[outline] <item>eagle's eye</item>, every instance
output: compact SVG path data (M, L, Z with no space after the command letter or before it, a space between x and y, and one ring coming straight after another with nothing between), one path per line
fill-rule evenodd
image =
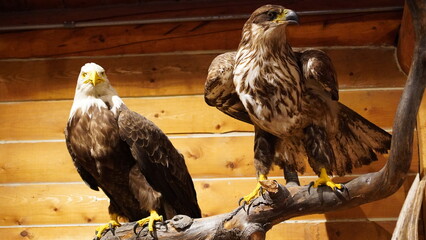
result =
M81 74L83 78L87 76L87 74L88 73L84 72Z
M267 15L269 19L269 21L275 20L278 14L276 11L271 11L267 12Z

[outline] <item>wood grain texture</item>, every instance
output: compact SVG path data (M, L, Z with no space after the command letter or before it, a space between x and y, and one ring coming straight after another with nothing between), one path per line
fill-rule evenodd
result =
M46 224L68 224L91 223L102 223L108 221L109 217L107 213L108 199L102 192L94 191L82 183L70 183L66 184L43 184L10 186L4 185L0 187L0 206L2 213L0 220L0 226ZM236 208L239 198L252 190L256 182L255 178L251 179L201 179L194 182L203 217L228 212ZM392 218L397 216L413 178L409 177L403 187L396 193L388 198L344 211L329 212L326 216L322 214L311 215L295 218L295 220L310 219L323 219L374 218ZM301 184L306 184L316 179L315 177L301 178ZM349 178L340 178L340 181L347 181ZM279 177L278 182L283 183L283 179Z
M331 222L306 222L282 223L275 226L267 233L266 240L280 239L283 240L307 240L340 239L363 240L367 239L382 240L389 240L396 222L392 221L362 221L362 220L350 222L336 220ZM13 240L22 240L26 239L41 240L57 240L59 235L61 239L68 240L92 239L96 226L81 225L83 226L68 226L46 227L28 227L6 228L0 228L0 234L4 239Z
M186 163L190 173L193 178L216 178L239 177L255 177L255 172L253 164L253 136L218 137L218 136L209 137L173 138L171 140L176 148L185 156ZM82 181L74 167L64 142L43 142L41 143L22 143L0 144L0 156L8 156L0 158L0 183L68 182L73 181ZM383 155L379 155L379 160L369 165L354 169L353 174L361 174L369 172L377 171L386 164L387 156ZM419 166L418 155L414 154L410 170L410 174L418 172ZM283 177L283 171L278 167L274 167L269 176ZM304 176L315 176L312 170L306 162L307 169ZM413 153L419 152L415 143ZM218 151L218 149L227 149L227 151Z
M44 227L34 227L30 226L28 227L6 228L0 228L0 234L4 239L13 240L25 240L29 239L38 240L56 240L59 238L65 240L73 240L92 239L95 235L95 230L97 226L84 226L66 226Z
M423 200L425 193L425 187L426 181L424 177L421 181L418 173L413 182L407 195L402 208L400 212L396 226L392 236L392 240L404 239L405 238L412 240L419 240L419 229L424 229L421 227L419 228L419 222Z
M0 58L29 58L75 56L96 56L166 52L229 49L235 49L240 41L242 28L245 20L227 20L221 21L187 22L117 26L38 30L14 32L5 32L0 39ZM379 46L386 45L393 46L399 29L402 13L397 12L352 14L319 16L306 16L301 19L301 24L297 26L288 26L289 41L293 47L314 46ZM16 39L31 39L31 41L16 41Z
M395 223L394 221L370 221L366 220L361 222L340 222L312 223L303 223L287 224L285 223L274 226L271 230L267 232L266 238L267 240L278 239L305 240L321 240L325 239L336 240L344 239L357 240L387 240L391 237Z
M207 70L213 58L222 52L220 50L216 53L205 53L199 54L190 52L186 53L104 57L91 58L87 57L37 60L1 61L0 76L0 101L14 101L72 99L74 95L76 80L82 65L93 60L105 68L109 78L113 85L122 97L157 96L203 94ZM361 88L402 87L405 83L406 77L398 68L394 55L395 48L322 48L331 57L336 69L340 89Z
M220 133L238 131L253 131L252 126L233 119L213 108L206 105L202 96L183 96L181 97L153 98L129 98L124 100L130 109L143 115L154 122L167 134L194 133ZM63 130L67 122L72 101L47 101L8 103L0 104L0 140L32 140L63 139ZM377 125L387 129L391 127L395 110L402 90L380 90L374 91L360 90L346 91L340 93L340 98L342 102Z
M17 25L46 24L62 23L68 21L80 22L81 21L100 21L123 20L148 19L177 18L197 16L206 16L240 14L249 14L258 7L265 4L283 4L283 2L275 0L245 1L240 0L232 1L169 1L171 0L155 1L119 0L94 0L89 2L72 0L59 0L39 1L35 0L19 1L0 1L0 8L5 11L0 17L0 26ZM362 0L349 2L345 1L324 0L321 4L316 4L315 0L286 1L285 7L299 11L310 10L320 10L362 8L403 6L403 0L378 0L374 1Z

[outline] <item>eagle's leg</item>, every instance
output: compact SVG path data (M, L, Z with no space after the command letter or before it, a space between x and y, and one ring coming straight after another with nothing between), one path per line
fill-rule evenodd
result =
M155 210L151 210L150 212L150 216L142 219L136 222L134 229L135 230L137 226L143 226L146 224L148 224L148 230L149 232L153 232L154 230L154 222L157 221L163 221L163 217L158 214Z
M327 168L328 170L332 169L332 163L335 162L335 157L332 146L330 145L325 128L321 127L317 125L308 125L304 130L304 143L306 152L308 156L308 160L311 166L314 170L319 171L319 178L315 181L310 184L308 192L312 186L316 188L321 185L325 185L330 187L334 191L344 189L344 184L335 184L330 178L327 173Z
M254 190L245 196L240 199L239 203L240 205L242 201L245 204L250 204L252 201L254 199L262 194L263 194L263 190L259 181L267 180L267 175L273 161L275 150L275 143L277 138L273 135L261 129L255 125L254 151L254 166L255 166L258 178L257 177L258 182Z
M283 169L284 175L285 181L286 179L286 184L294 184L298 186L300 186L300 183L297 172L291 169L286 165L284 165Z
M121 225L118 221L118 215L116 214L110 214L110 219L111 219L107 224L103 225L100 226L96 228L96 239L100 239L104 233L108 231L109 230L114 231L115 227L121 226Z

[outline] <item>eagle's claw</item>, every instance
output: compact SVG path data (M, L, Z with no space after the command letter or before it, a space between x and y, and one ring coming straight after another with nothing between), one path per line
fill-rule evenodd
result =
M314 186L314 182L313 181L309 183L308 188L308 194L310 194L310 191L313 186Z
M154 232L154 222L156 221L160 221L164 222L163 219L163 217L159 215L158 214L155 210L151 210L150 212L150 216L137 221L133 228L133 232L137 235L139 236L140 233L143 229L138 233L137 234L136 230L138 226L143 226L146 224L148 224L148 230L151 236L156 237L151 234Z
M338 188L334 188L334 189L335 194L340 198L338 199L345 200L347 199L350 198L350 194L348 188L343 184L341 184L341 188L340 189Z
M122 225L118 222L118 221L116 217L115 218L111 220L111 221L104 225L98 227L95 232L96 235L94 239L98 240L101 239L102 235L103 235L110 230L115 237L115 227L120 226Z
M243 203L243 208L248 214L248 210L250 209L251 204L255 198L261 195L262 195L263 198L263 194L264 188L263 190L262 186L259 181L267 180L267 179L266 175L261 175L263 174L259 175L258 182L255 188L252 192L245 196L239 199L238 205L241 206L241 203ZM245 205L249 204L247 211L246 211L245 206Z
M244 205L246 204L246 202L242 200L244 200L244 197L241 197L238 202L238 205L243 207L244 209ZM241 203L242 201L243 203L243 205L241 205Z
M338 184L338 186L330 187L333 191L339 198L339 199L344 200L348 199L349 193L349 191L347 187L343 184ZM311 194L311 189L312 187L317 188L317 186L315 186L315 181L314 183L313 181L309 183L308 188L308 194ZM327 185L319 185L322 186L329 186Z

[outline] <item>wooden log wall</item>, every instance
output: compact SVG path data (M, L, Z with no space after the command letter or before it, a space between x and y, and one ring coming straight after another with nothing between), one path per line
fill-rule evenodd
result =
M63 132L72 102L77 76L82 65L87 62L96 62L105 68L111 82L130 108L148 117L167 133L173 143L184 155L190 172L194 180L203 216L209 216L230 211L236 207L239 198L250 191L255 186L255 174L253 164L253 127L232 119L204 103L203 90L207 69L212 59L222 52L236 49L244 19L156 23L129 25L7 31L0 31L0 239L88 239L92 237L95 227L107 221L108 198L102 193L90 190L81 180L74 168L64 142ZM394 114L407 76L399 70L395 56L395 50L403 10L380 12L301 16L301 25L288 28L291 44L297 48L319 47L330 55L336 68L339 80L341 101L384 129L391 131ZM111 1L47 1L43 4L30 1L1 1L0 27L15 26L27 26L62 23L67 21L92 22L248 14L263 3L258 1L174 2ZM414 155L409 177L403 187L389 198L352 209L296 218L277 225L267 235L267 239L390 239L401 207L414 176L419 170L418 156ZM398 0L372 2L365 0L354 2L327 0L318 5L316 0L299 1L274 1L298 11L403 6L403 2ZM335 180L344 181L360 174L380 169L386 163L386 156L381 156L377 162L356 170L352 174ZM309 168L306 174L300 177L302 184L307 184L316 178ZM282 171L276 167L270 175L283 184Z

